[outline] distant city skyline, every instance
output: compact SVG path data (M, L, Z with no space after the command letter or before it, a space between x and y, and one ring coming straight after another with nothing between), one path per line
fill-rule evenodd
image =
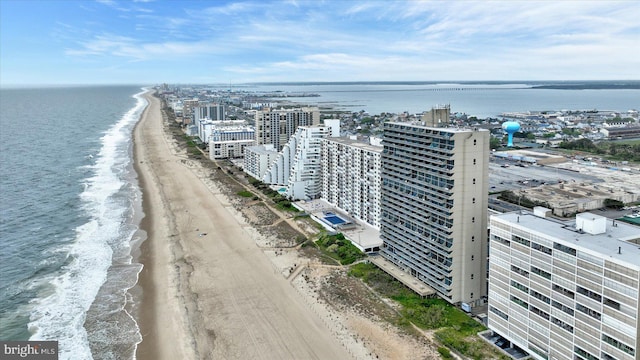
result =
M640 6L634 1L288 1L156 1L152 0L40 1L0 0L0 85L127 84L289 82L346 81L617 80L640 80Z

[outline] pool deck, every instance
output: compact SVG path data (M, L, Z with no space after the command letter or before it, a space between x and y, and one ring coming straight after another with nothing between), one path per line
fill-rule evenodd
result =
M300 201L292 203L298 208L310 214L314 220L322 224L325 228L330 227L332 231L336 231L340 232L356 246L361 250L368 253L372 252L372 249L378 249L382 247L382 241L379 235L379 230L361 221L350 216L340 209L333 206L329 203L321 199L306 201ZM331 212L335 214L339 217L350 222L354 225L353 228L345 229L338 228L339 224L336 226L330 226L325 218L325 212Z

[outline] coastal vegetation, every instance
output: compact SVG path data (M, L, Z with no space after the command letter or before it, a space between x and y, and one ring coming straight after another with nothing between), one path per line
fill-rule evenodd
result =
M327 255L337 261L342 265L349 265L367 256L363 253L348 240L347 240L342 233L334 234L325 234L320 235L319 239L316 241L316 245Z
M251 192L246 190L242 190L237 192L237 195L242 196L240 197L253 198L254 196L255 195Z
M563 142L558 146L563 149L583 152L605 156L608 160L627 161L640 162L640 140L623 142L613 141L600 142L596 143L588 139L583 138L578 140Z
M444 359L451 358L446 349L450 349L464 356L474 359L509 359L504 355L500 354L488 344L481 340L476 334L487 329L483 325L476 321L456 307L439 298L423 298L371 263L359 263L351 266L349 274L359 278L366 283L369 287L382 296L396 301L400 306L399 312L401 316L398 325L407 328L415 326L423 330L434 331L435 338L448 348L437 350Z

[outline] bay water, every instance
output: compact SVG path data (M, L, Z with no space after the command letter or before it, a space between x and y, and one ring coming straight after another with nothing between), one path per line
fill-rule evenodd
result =
M142 216L141 195L132 161L132 131L146 105L138 86L89 86L83 87L0 89L0 325L0 340L59 340L61 359L132 359L141 335L135 320L139 298L135 286L141 266L137 261L139 244L146 238L138 227ZM420 113L438 104L450 104L452 112L462 112L479 117L497 117L501 112L539 110L582 110L589 109L625 111L640 108L640 89L563 90L555 89L533 89L527 84L329 84L245 85L242 90L317 93L318 97L287 98L291 101L349 111Z

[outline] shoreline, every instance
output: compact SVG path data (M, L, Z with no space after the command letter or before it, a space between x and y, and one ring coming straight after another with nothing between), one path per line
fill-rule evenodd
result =
M147 238L140 247L140 262L144 265L139 277L139 284L142 289L142 299L138 320L143 339L136 351L136 359L219 358L339 358L344 359L353 357L319 315L310 308L297 289L275 269L274 265L256 243L259 236L230 205L228 199L209 181L205 181L204 170L182 153L165 133L159 100L150 93L144 94L149 103L134 131L134 162L143 196L144 217L139 230L147 232Z
M148 181L141 170L139 163L141 157L139 139L136 139L139 129L151 106L151 99L148 98L153 96L153 91L149 90L143 96L148 103L133 131L132 136L134 137L133 146L133 165L134 169L138 175L138 183L142 196L142 218L140 222L138 232L144 232L146 235L139 247L139 253L137 261L142 264L142 268L138 276L138 282L136 285L141 298L138 310L137 322L142 341L136 345L135 358L158 358L157 350L155 346L149 346L157 341L152 330L156 326L155 321L154 305L153 301L156 296L151 276L153 272L153 263L151 259L153 256L152 249L149 243L149 238L153 236L152 229L153 229L152 220L153 215L148 205L149 201L149 194L145 189Z

